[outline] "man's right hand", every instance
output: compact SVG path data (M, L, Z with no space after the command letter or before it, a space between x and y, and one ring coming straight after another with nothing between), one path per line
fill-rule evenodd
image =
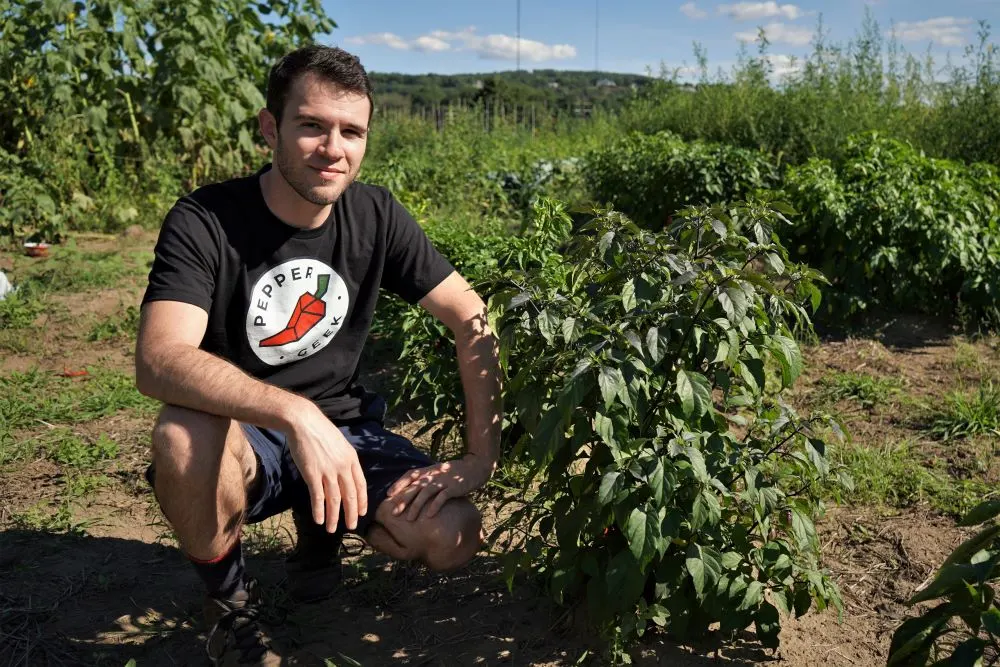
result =
M319 409L312 405L310 410L300 413L288 435L289 450L309 490L313 516L317 524L326 524L326 530L332 534L336 529L342 504L345 517L346 527L351 530L356 529L359 516L364 516L368 509L367 484L356 452L340 431Z

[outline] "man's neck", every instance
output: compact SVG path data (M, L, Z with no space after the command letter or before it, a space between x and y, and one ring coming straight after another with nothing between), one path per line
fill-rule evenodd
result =
M329 217L332 205L321 206L310 202L301 197L287 182L272 164L271 169L262 174L259 179L262 193L266 204L272 213L282 221L290 226L301 229L314 229L320 227Z

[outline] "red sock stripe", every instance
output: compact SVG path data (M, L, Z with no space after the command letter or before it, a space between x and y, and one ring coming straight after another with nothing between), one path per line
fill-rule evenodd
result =
M230 555L235 548L240 544L240 537L238 534L237 538L232 545L221 554L213 558L205 560L196 558L189 554L185 554L188 559L194 563L208 565L220 562Z

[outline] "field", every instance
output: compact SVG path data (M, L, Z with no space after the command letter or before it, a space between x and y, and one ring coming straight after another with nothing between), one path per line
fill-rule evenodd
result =
M134 229L129 235L80 235L45 260L3 253L0 268L12 276L35 276L39 289L15 309L6 306L2 340L0 431L0 616L5 637L0 659L5 664L121 664L134 657L139 665L189 664L200 656L198 615L200 596L196 579L177 551L142 478L154 405L136 392L131 383L135 317L155 236ZM828 336L805 350L806 370L792 396L799 406L830 406L843 416L854 439L831 453L855 475L855 492L834 503L819 524L824 560L841 589L846 605L842 624L832 611L786 623L777 655L789 665L880 665L885 663L889 634L908 611L903 603L962 539L953 518L998 482L994 437L983 435L945 439L930 433L934 424L970 429L998 416L995 399L978 417L957 413L959 397L989 391L1000 374L1000 348L995 338L966 338L933 319L900 318L851 337ZM250 566L267 585L269 616L305 664L355 664L473 664L572 665L591 645L572 609L557 609L532 582L520 579L511 593L502 585L495 557L485 552L459 574L435 577L418 567L385 562L366 549L352 557L342 596L330 602L296 608L281 597L281 554L289 544L290 521L285 518L249 530ZM755 664L775 658L747 633L734 643L675 645L663 639L646 640L640 664ZM390 358L367 358L368 382L384 387L399 375ZM420 422L400 408L391 417L397 430L414 433ZM491 487L477 499L489 514L504 491Z
M664 71L608 96L579 71L555 97L546 74L488 78L481 90L452 86L446 104L425 79L399 79L376 106L360 180L389 188L462 274L489 296L506 376L504 454L497 476L475 497L496 537L469 566L448 576L385 560L357 541L350 544L343 591L329 602L297 608L284 595L282 561L295 536L287 515L245 530L250 569L264 583L266 619L300 665L440 665L713 664L886 665L926 664L953 651L957 661L1000 663L1000 612L993 591L1000 574L1000 463L1000 54L985 25L960 62L935 63L884 37L869 14L852 42L837 46L818 34L801 70L776 78L763 39L728 72L710 77L702 49L697 84ZM4 9L0 38L0 107L16 110L0 119L0 268L18 289L0 300L0 665L174 665L201 661L200 590L143 478L157 405L134 387L133 357L140 302L162 216L177 198L202 184L252 172L268 159L252 117L263 104L268 62L334 27L318 1L299 3L202 3L181 15L162 2L133 13L129 1L109 13L14 1ZM432 454L454 454L465 409L448 332L424 313L386 295L377 312L362 367L362 382L393 400L389 424ZM29 241L51 242L49 257L26 256ZM918 589L936 594L909 607Z

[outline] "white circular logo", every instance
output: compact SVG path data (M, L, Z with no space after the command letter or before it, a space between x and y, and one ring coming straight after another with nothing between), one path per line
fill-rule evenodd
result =
M322 350L341 328L349 307L349 295L343 279L329 266L315 259L295 259L280 264L262 275L253 287L246 319L246 330L250 347L261 361L272 366L279 366L306 358Z

